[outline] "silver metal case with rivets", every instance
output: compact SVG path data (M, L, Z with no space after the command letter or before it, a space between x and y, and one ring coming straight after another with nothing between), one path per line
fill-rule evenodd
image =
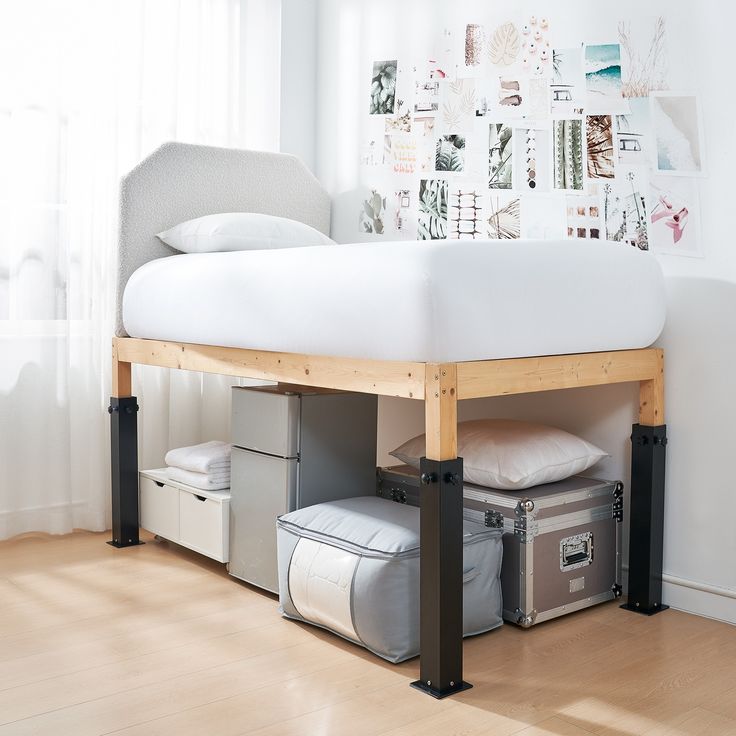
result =
M503 614L507 621L526 627L618 597L621 593L621 555L623 508L623 486L622 482L575 476L566 480L534 487L521 491L503 491L464 483L464 518L491 526L502 526L504 555L502 568ZM377 494L398 502L418 505L420 487L418 470L405 465L378 469Z

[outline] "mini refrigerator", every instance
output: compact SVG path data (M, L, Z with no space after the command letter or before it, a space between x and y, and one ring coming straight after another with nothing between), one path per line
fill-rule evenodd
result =
M298 508L332 500L375 494L377 411L377 397L372 395L281 385L274 386L234 387L232 397L232 444L229 574L272 592L278 592L276 533L276 517Z

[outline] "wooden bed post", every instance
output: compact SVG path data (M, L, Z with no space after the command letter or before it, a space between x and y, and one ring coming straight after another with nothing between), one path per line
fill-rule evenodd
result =
M108 409L111 419L112 527L112 540L108 543L116 547L126 547L140 544L139 535L137 431L137 416L138 406L136 397L132 395L132 363L119 360L117 339L113 339L112 356L112 395Z
M632 460L631 483L628 600L622 607L635 612L651 615L666 609L662 602L663 531L664 523L665 465L667 440L664 416L664 360L663 351L657 350L657 370L652 378L640 381L640 396L639 423L633 426L632 437Z
M420 679L411 685L437 698L441 698L472 687L462 679L462 640L463 636L462 587L463 552L463 476L462 459L457 457L457 364L427 364L425 374L426 457L421 458L420 527L421 549L420 566Z

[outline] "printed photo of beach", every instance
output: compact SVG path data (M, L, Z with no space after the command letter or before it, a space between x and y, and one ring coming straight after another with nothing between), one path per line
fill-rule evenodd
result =
M587 99L586 112L594 114L601 114L626 110L626 106L622 94L621 61L620 44L602 44L585 46L585 72Z

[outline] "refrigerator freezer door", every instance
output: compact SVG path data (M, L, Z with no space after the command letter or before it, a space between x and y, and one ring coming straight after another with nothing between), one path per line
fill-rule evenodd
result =
M233 444L240 447L281 457L296 457L299 452L298 434L299 430L300 396L294 393L280 392L273 387L266 387L272 390L234 387L232 398L232 427L231 434Z
M296 508L297 460L274 457L234 447L232 453L232 471L230 518L230 560L228 569L231 575L273 592L278 592L277 552L276 543L276 517Z

